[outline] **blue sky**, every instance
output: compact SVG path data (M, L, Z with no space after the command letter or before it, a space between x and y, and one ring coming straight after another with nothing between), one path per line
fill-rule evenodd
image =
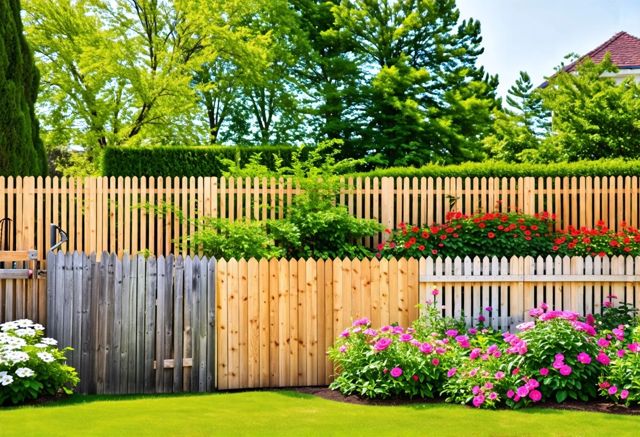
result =
M517 78L520 70L528 71L535 85L542 83L545 76L550 75L567 53L574 52L582 55L604 42L619 31L625 31L640 38L640 0L457 0L463 18L473 17L481 22L485 52L479 60L491 74L499 74L500 81L499 92L503 97Z

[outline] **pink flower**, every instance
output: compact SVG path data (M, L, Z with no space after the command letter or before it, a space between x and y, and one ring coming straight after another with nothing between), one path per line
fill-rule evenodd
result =
M499 371L495 373L495 379L499 380L504 378L505 377L505 373L501 371Z
M454 376L457 372L457 368L454 367L450 369L449 370L447 373L447 377L450 378Z
M572 373L572 369L570 366L566 365L565 365L559 369L560 374L564 376L567 376L571 374Z
M467 336L463 335L458 335L460 336L456 336L455 339L460 347L465 348L471 347L470 346L469 339Z
M488 397L489 397L490 400L493 400L497 399L498 395L496 392L491 392Z
M610 344L610 343L607 339L603 338L601 338L597 340L597 345L602 348L605 348L609 346Z
M555 369L559 369L563 367L566 364L562 361L554 361L553 366Z
M473 360L477 359L481 354L481 352L482 352L480 348L474 348L471 352L469 357Z
M540 306L540 308L544 311L546 311L548 309L548 305L546 303L542 302Z
M400 326L394 326L392 329L392 333L397 335L402 334L404 333L404 329Z
M343 345L339 348L339 352L341 353L345 353L347 349L348 348L344 345Z
M482 323L485 322L486 319L485 318L483 315L479 315L478 318L478 322Z
M604 381L604 382L598 384L598 386L602 389L606 389L610 387L611 385L608 381Z
M344 338L348 338L350 336L350 332L349 329L344 329L346 330L343 330L341 334L339 335Z
M476 368L475 368L470 371L469 370L469 375L470 377L474 377L477 373L478 369Z
M399 367L394 367L391 371L390 373L392 377L396 378L400 377L403 373L403 370Z
M392 343L392 339L388 338L385 337L378 340L374 345L374 350L378 351L379 352L386 350L390 345Z
M535 322L531 321L532 322L525 322L517 325L516 328L517 329L521 331L526 331L531 329L535 327Z
M635 342L627 345L627 349L628 348L630 352L636 353L640 352L640 343Z
M623 400L627 398L629 394L629 391L625 389L620 392L620 398Z
M433 348L431 344L427 343L422 343L419 348L420 351L424 354L429 354L433 352Z
M433 358L431 362L433 366L438 366L440 362L441 361L437 358Z
M446 350L445 349L441 347L437 347L435 350L436 354L441 355L445 354Z
M588 325L593 326L595 326L595 319L593 315L592 314L588 314L586 317L585 321Z
M506 394L506 395L509 399L513 398L514 394L515 394L513 390L509 389Z
M564 361L565 358L563 354L556 354L554 358L557 361Z
M408 342L412 340L413 338L411 334L402 334L401 336L400 334L399 341L402 342Z
M454 329L450 329L445 332L446 335L450 337L456 337L458 335L458 331Z
M617 386L613 385L608 389L608 393L609 395L613 395L618 391Z
M617 340L622 341L624 340L624 326L621 327L623 328L620 327L612 329L612 333L616 336Z
M613 305L611 301L607 301L603 303L603 306L606 308L611 308Z
M541 309L538 308L534 308L529 311L529 315L534 318L540 317L545 312Z
M357 320L353 322L353 326L365 326L370 324L370 320L367 318L360 318L362 319L357 319Z
M588 354L584 352L580 352L577 356L577 360L581 363L586 365L591 363L591 358Z
M526 384L529 389L534 389L539 387L540 386L539 382L535 379L530 379Z
M470 335L474 335L477 334L477 329L473 328L469 328L468 332Z
M540 391L536 390L532 390L529 392L529 396L530 398L533 402L537 402L540 401L542 397L542 393Z
M485 399L484 395L480 394L474 397L472 402L474 406L474 407L478 408L484 403Z
M522 398L527 396L529 393L529 388L525 385L524 385L517 388L517 395Z
M547 368L541 368L539 371L540 375L543 376L547 376L549 372L549 369Z
M392 327L388 325L384 326L379 330L382 332L386 332L392 329Z
M435 288L434 288L431 293L433 296L437 296L439 294L439 290Z
M487 306L486 308L485 306L485 311L490 312L488 313L492 312L493 308L491 306Z
M493 384L490 382L486 382L484 386L484 388L489 389L487 390L491 390L493 388Z
M518 375L520 371L520 369L518 368L514 368L516 369L513 369L511 373L512 373L513 376Z
M617 356L620 358L622 358L625 354L625 350L623 349L619 349L617 352Z
M480 393L480 387L477 385L473 387L472 390L473 395L476 395Z
M492 354L493 354L498 350L498 346L496 344L491 344L487 350L487 353L491 355Z
M610 358L602 351L601 350L596 358L597 361L603 365L608 366L610 363Z
M377 335L377 331L374 329L369 328L362 332L366 335L372 336L376 336Z
M578 321L573 321L572 324L576 330L585 332L589 335L591 336L595 336L596 334L594 327L586 323Z

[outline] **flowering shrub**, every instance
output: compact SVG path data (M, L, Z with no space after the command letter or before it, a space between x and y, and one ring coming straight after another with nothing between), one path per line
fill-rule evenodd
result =
M617 232L609 229L603 221L599 221L596 226L592 229L584 227L577 229L571 225L565 230L559 231L554 240L554 244L552 248L553 252L559 255L565 256L608 256L629 255L636 256L640 255L640 231L633 227L626 226L626 223L621 223L621 230Z
M631 305L623 302L619 303L616 302L618 298L616 295L611 294L606 297L601 314L596 314L593 316L595 324L599 330L612 330L620 325L627 326L634 326L637 322L637 309Z
M0 325L0 405L9 403L16 404L45 395L55 395L62 391L69 394L78 381L77 373L73 368L65 364L65 350L59 350L55 339L43 337L44 327L29 320L24 319L5 323Z
M352 327L344 330L333 348L329 349L329 356L336 364L339 373L330 386L346 395L354 394L372 398L386 398L390 396L402 395L412 397L431 398L435 396L444 379L451 348L447 343L433 337L421 339L415 329L396 326L385 326L378 330L372 329L368 319L355 320Z
M440 257L491 256L536 256L549 254L553 245L549 237L553 216L547 213L533 216L519 213L488 213L466 216L459 212L447 213L446 223L422 228L401 223L397 231L385 230L391 235L387 242L378 246L378 256L411 257L436 256Z
M505 339L510 346L506 352L513 357L510 361L511 368L531 377L539 378L541 382L540 389L544 399L554 399L561 403L567 398L585 401L595 397L597 393L596 387L601 365L598 359L598 348L595 337L596 331L592 326L578 320L578 314L566 311L546 311L546 304L540 308L533 309L530 313L537 320L519 325L522 332L516 335L505 332Z
M625 337L624 330L624 325L620 325L597 341L601 349L601 359L608 364L607 371L602 374L598 386L601 395L610 399L615 402L627 404L640 404L640 326L634 329L628 341Z

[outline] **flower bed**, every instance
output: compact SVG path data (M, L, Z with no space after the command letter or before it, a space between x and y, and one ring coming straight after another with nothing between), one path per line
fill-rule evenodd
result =
M640 331L633 313L626 312L626 323L607 329L612 321L621 319L621 313L612 307L597 319L592 316L582 319L574 312L549 310L545 303L529 312L533 320L519 325L516 333L496 332L480 323L477 327L466 329L463 322L440 317L432 301L425 306L425 314L410 327L386 326L375 330L367 319L358 320L341 334L329 355L337 366L338 374L330 387L347 395L353 394L370 398L387 398L393 396L428 398L443 396L447 402L469 404L479 408L493 408L501 406L519 408L544 401L562 402L566 400L587 401L602 398L627 405L640 403Z
M594 229L583 227L579 229L570 226L566 229L553 231L555 216L547 212L533 215L518 213L481 213L470 216L457 212L449 212L443 224L421 227L400 223L397 230L386 229L389 239L378 246L377 257L450 257L499 256L497 257L558 255L565 256L610 256L627 255L640 256L640 230L622 223L620 232L611 230L600 220Z
M66 365L65 350L58 349L56 339L43 337L44 327L27 319L23 319L0 324L0 405L9 404L17 404L44 396L54 396L62 392L70 394L78 381L77 372L71 367Z

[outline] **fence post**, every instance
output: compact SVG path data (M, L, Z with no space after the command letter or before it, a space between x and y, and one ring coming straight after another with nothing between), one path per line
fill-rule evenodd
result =
M521 196L522 200L522 212L525 214L535 214L536 204L535 199L536 195L535 184L535 177L525 177L521 179L521 186L519 195Z

